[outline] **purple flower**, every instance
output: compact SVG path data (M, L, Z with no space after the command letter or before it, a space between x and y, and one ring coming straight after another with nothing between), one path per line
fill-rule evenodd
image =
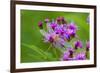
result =
M69 53L69 57L72 58L73 58L74 49L72 48L67 48Z
M55 28L56 35L57 34L58 34L62 36L63 36L65 31L64 32L63 27L59 26Z
M57 25L56 23L51 23L50 25L53 30L54 30Z
M75 49L80 48L82 48L82 42L78 40L79 41L77 41L74 43L75 47Z
M70 35L69 34L65 34L65 39L66 37L67 41L70 41Z
M63 56L61 60L65 61L76 60L73 58L69 57L69 53L67 52L66 51L63 55Z
M71 37L75 37L76 33L76 31L71 29L67 29L66 33L70 35Z
M76 36L76 32L74 31L72 31L70 35L71 37L75 37Z
M64 35L64 30L60 29L62 30L59 30L60 35Z
M69 52L65 52L63 55L62 60L65 61L69 60Z
M46 18L45 21L47 23L50 21L49 18Z
M42 29L43 29L43 23L40 21L38 24L39 28Z
M85 60L86 58L86 57L85 53L81 52L82 53L77 54L75 58L77 60Z
M63 17L60 18L62 19L60 20L65 21L65 18Z
M68 26L67 24L67 28L75 31L77 30L77 26L73 23L71 22Z
M61 20L60 16L59 18L58 16L57 19L56 19L58 24L60 24Z
M66 22L64 17L61 17L62 24L68 23Z
M60 39L58 35L54 40L54 41L53 45L57 48L65 48L65 45L66 41L64 41L61 37Z
M65 17L60 17L62 16L58 17L57 18L56 20L58 24L65 24L66 22L64 18Z
M73 53L74 55L74 49L72 48L67 48L67 49L66 53L65 51L62 58L64 62L65 61L70 60L74 60Z
M44 37L44 42L48 42L53 43L54 41L53 35L51 34L46 34Z
M90 42L88 40L86 43L86 51L89 51L90 46Z
M54 40L52 36L49 37L49 42L52 42L50 43L54 42Z

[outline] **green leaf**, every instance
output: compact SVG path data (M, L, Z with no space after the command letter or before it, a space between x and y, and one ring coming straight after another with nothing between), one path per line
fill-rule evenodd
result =
M44 51L33 45L22 44L22 45L27 47L31 49L35 52L39 54L41 59L42 56L42 59L50 61L49 60L55 59L57 58L53 57L52 53L51 53ZM32 58L32 56L35 57L35 55L29 54ZM38 55L38 57L39 57L39 56Z
M46 56L45 52L33 45L21 44L31 49L36 52L40 55L41 55L45 60Z

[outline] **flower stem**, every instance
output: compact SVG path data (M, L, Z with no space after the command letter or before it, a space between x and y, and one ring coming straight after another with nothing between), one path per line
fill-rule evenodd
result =
M51 49L50 48L52 47L52 44L50 44L50 45L47 50L47 51Z
M53 51L56 57L57 59L58 57L57 52L55 47L54 49L53 47Z

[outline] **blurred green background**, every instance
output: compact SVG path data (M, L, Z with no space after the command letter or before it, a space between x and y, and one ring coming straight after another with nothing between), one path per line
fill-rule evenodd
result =
M47 47L48 48L50 44L44 43L42 39L42 36L39 30L41 30L38 27L38 22L40 21L44 21L45 18L55 19L59 16L63 16L67 21L67 22L71 22L71 21L75 22L75 23L78 27L79 31L78 29L77 34L79 37L79 38L83 43L83 44L85 48L85 44L86 40L89 40L89 24L87 22L87 18L89 15L89 13L85 13L71 12L66 12L46 11L29 10L21 10L21 36L20 35L21 39L21 63L34 62L38 62L53 61L59 61L61 57L62 54L60 50L53 48L49 48L51 49L47 51ZM44 26L45 28L45 23Z

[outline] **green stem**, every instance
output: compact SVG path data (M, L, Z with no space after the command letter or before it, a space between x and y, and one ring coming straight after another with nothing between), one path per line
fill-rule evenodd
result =
M53 48L54 53L56 57L57 59L58 57L57 53L56 48Z
M52 46L52 44L50 44L50 45L46 51L50 50L50 49Z

